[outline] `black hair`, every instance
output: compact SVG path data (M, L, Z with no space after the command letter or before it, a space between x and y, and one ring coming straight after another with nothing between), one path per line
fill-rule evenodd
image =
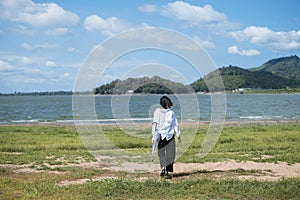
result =
M173 107L173 104L170 98L166 96L162 96L160 99L160 105L165 109L167 109L171 107L172 105Z

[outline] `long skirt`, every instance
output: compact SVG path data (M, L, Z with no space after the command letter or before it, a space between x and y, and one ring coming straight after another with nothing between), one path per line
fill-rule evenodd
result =
M161 168L166 167L166 171L169 172L173 172L173 166L175 158L176 152L175 139L174 135L170 140L163 139L163 141L161 138L158 144L158 154L160 162L160 166Z

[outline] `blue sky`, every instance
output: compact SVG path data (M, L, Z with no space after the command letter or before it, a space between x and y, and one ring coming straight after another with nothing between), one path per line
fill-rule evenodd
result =
M217 67L235 65L244 68L257 67L270 59L283 56L296 55L300 56L300 16L299 12L300 4L298 0L266 0L262 1L256 0L243 1L239 0L209 1L137 1L129 0L125 1L47 0L1 0L0 8L0 93L44 91L72 90L78 70L94 47L105 40L121 32L136 28L151 27L158 27L173 30L188 36L200 44L207 52ZM103 75L99 83L105 83L121 77L127 73L124 69L130 70L130 67L150 62L170 65L185 76L188 82L192 82L200 78L200 75L188 70L184 63L163 54L149 51L125 57Z

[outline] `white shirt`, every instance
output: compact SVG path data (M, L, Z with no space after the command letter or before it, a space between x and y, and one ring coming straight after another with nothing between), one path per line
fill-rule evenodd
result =
M178 138L180 134L180 131L178 127L178 122L176 118L175 114L171 109L167 109L157 108L154 113L153 120L153 124L157 123L156 124L152 130L152 134L159 133L161 136L162 141L165 137L167 139L165 140L170 140L173 136L175 131Z

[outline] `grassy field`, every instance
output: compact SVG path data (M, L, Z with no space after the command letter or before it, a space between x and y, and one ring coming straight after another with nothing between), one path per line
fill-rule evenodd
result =
M212 173L203 171L187 175L181 174L171 180L167 180L154 176L142 181L138 179L141 173L112 172L102 168L100 163L97 167L82 167L79 163L96 163L96 159L89 153L83 144L74 126L46 125L22 125L17 126L0 126L0 199L164 199L300 199L300 178L284 178L278 181L240 180L231 175L241 175L254 172L240 169L223 172L226 178L216 178ZM177 162L193 163L216 162L229 160L271 163L285 162L289 164L300 163L300 124L291 123L272 125L268 124L258 125L226 126L212 152L202 159L197 156L208 126L200 126L190 147ZM103 127L106 136L117 146L137 152L151 152L151 137L135 137L126 134L118 128L111 126ZM90 177L91 181L84 184L61 186L57 184L64 180L76 180ZM113 173L116 178L93 181L91 177ZM33 171L16 171L21 166L26 166ZM147 134L149 126L145 130L141 130L141 134ZM188 129L183 129L182 134L183 139Z

